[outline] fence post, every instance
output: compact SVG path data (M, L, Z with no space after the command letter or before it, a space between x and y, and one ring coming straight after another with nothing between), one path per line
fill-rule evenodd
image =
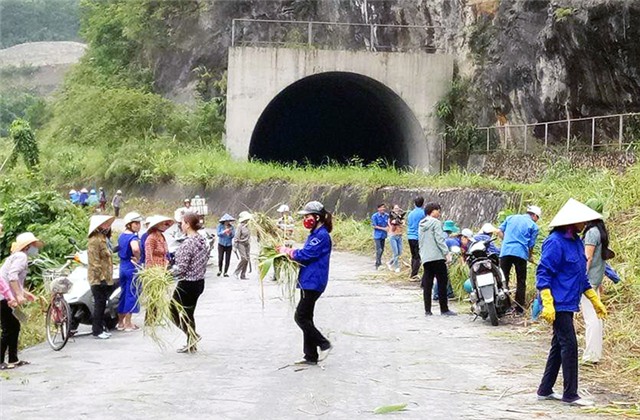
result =
M548 123L545 123L545 127L544 142L544 147L545 151L547 150L548 146Z
M524 151L525 155L527 152L527 147L528 131L528 126L526 123L524 126Z
M595 118L592 118L591 143L591 148L592 152L595 151Z
M486 150L488 154L490 151L490 129L488 126L486 129Z
M570 139L571 125L571 121L569 118L567 121L567 144L566 142L567 149L567 153L569 152L570 148Z
M371 51L376 51L376 49L374 45L374 38L375 28L374 24L370 24L370 43Z
M308 46L311 47L313 42L312 21L309 21L308 24Z
M623 115L620 115L619 118L619 150L622 150L623 138Z
M231 37L231 46L234 47L235 45L235 32L236 20L234 19L232 20Z

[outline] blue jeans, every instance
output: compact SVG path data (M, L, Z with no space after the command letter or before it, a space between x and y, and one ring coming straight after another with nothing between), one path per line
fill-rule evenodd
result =
M560 368L562 367L564 385L562 400L566 402L572 402L580 398L578 394L578 355L577 340L573 322L573 312L558 311L553 326L553 337L544 374L540 385L537 392L541 396L546 396L551 394L559 373Z
M376 248L376 260L375 267L377 268L382 264L381 259L383 254L384 248L385 239L381 239L374 239L375 244Z
M450 298L454 298L455 296L454 292L452 288L451 283L452 282L448 281L447 288L447 296ZM435 281L432 290L433 299L436 300L438 299L437 281Z
M393 235L389 236L389 240L393 255L389 263L395 269L399 268L399 257L402 253L402 235Z

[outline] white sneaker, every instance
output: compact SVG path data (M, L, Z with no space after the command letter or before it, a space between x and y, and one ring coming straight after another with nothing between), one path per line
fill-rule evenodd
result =
M110 334L103 332L97 336L94 336L94 338L99 339L108 339L110 338Z
M393 271L393 267L391 263L387 263L387 266L390 271Z
M554 392L554 393L548 395L542 396L544 395L537 395L537 399L540 401L550 400L554 400L558 401L562 400L562 395Z
M396 272L394 273L399 273L400 272L400 268L399 267L394 270Z
M333 346L331 346L324 350L320 349L319 354L318 361L322 361L326 359L331 351L333 350Z
M587 407L591 407L595 405L596 404L592 401L587 399L581 398L571 402L566 402L564 403L572 406Z

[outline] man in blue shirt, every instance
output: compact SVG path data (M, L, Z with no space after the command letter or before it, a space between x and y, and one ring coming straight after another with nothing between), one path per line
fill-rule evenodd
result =
M378 211L372 215L371 222L373 229L373 237L376 249L376 259L375 266L376 270L380 267L383 253L385 240L387 236L388 228L389 216L386 212L386 207L384 203L378 205L377 209Z
M419 251L419 236L418 229L420 221L425 217L424 204L424 199L422 196L418 196L414 201L415 207L407 216L407 236L411 253L411 279L416 281L420 279L418 274L421 263Z
M500 227L497 233L502 239L502 246L500 254L500 267L504 274L507 288L509 288L510 273L512 266L515 266L517 283L515 299L516 303L515 311L519 314L523 314L525 309L526 280L527 272L527 261L533 261L532 253L539 231L537 223L541 215L541 209L536 206L528 206L526 214L514 215L507 217Z

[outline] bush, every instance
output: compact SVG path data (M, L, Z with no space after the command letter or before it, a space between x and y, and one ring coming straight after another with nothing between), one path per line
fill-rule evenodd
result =
M45 242L44 253L51 258L59 260L64 256L74 252L73 248L68 242L69 237L75 237L81 244L85 243L88 224L88 215L81 209L73 205L56 192L52 191L34 191L24 195L26 185L21 185L15 181L5 179L0 186L3 198L0 204L0 215L4 228L5 233L0 239L0 259L9 255L11 244L17 235L26 231L32 232Z

